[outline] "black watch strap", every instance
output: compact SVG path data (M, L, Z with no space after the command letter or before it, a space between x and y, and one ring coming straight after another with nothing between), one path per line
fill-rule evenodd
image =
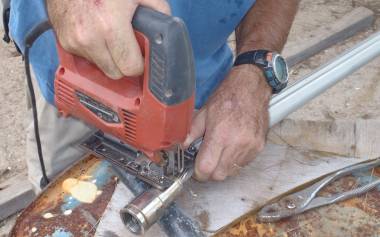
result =
M235 61L234 66L236 66L246 64L252 64L257 65L261 67L266 67L268 66L268 62L265 59L268 52L267 50L256 50L252 51L249 51L238 55Z
M234 66L236 66L246 64L252 64L257 66L262 70L267 82L271 87L274 93L276 94L286 87L286 84L281 84L276 78L272 67L271 62L268 61L268 53L272 53L271 51L265 50L252 50L254 51L249 51L238 55L235 61Z

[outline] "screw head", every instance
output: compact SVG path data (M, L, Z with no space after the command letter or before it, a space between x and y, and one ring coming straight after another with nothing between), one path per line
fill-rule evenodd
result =
M288 209L292 209L296 208L296 206L294 202L288 201L290 202L287 202L286 206Z

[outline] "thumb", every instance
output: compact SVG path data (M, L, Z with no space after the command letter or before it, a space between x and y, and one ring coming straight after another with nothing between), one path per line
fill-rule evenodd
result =
M189 147L192 142L198 138L204 135L205 131L206 117L206 110L201 110L199 113L194 116L190 132L187 136L183 145L185 148Z

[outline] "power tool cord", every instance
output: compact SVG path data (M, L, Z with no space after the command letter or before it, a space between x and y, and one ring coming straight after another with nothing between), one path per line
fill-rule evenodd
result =
M47 175L44 161L43 156L41 143L39 131L38 117L36 101L32 80L29 55L30 50L37 38L51 28L49 21L43 21L30 30L27 34L25 38L25 45L24 58L25 68L27 83L29 90L32 107L33 116L34 124L34 129L37 148L40 166L41 166L42 178L40 182L40 187L43 188L50 182Z

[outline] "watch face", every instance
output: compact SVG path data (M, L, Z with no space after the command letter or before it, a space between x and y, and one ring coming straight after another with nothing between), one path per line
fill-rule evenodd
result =
M286 63L283 57L279 55L276 55L274 59L273 65L273 69L276 77L281 83L287 83L288 79L288 68Z

